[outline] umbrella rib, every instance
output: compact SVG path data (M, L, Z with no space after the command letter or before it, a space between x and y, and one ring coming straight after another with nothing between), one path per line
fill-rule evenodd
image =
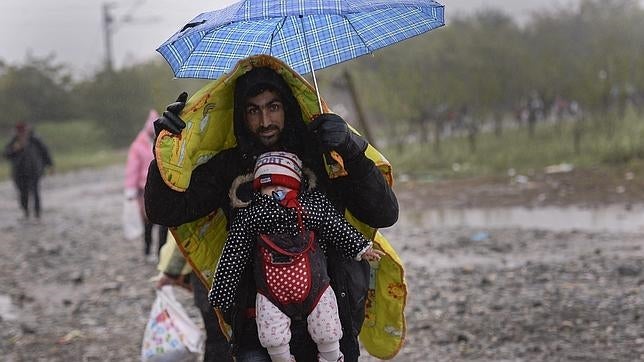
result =
M373 54L373 51L365 40L361 35L360 33L355 27L349 18L345 15L341 15L348 23L355 33L360 39L368 50L370 54Z
M269 45L269 49L270 55L274 55L272 53L273 45L273 41L277 33L278 32L282 29L286 21L286 17L284 16L279 24L275 28L271 34Z

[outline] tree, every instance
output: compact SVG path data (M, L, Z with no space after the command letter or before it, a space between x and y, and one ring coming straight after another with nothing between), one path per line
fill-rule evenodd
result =
M0 107L5 115L11 116L0 118L0 123L5 127L19 120L23 120L35 123L43 121L60 121L75 116L75 111L71 106L71 101L69 91L72 81L65 65L56 64L53 56L39 58L28 56L26 64L19 66L0 64Z
M114 71L104 70L98 73L94 77L76 85L74 92L78 106L85 118L95 120L98 127L102 128L116 146L124 146L130 143L133 138L142 127L150 109L156 109L160 113L166 105L172 102L183 89L191 94L198 86L203 85L203 81L173 81L171 72L166 64L156 61L151 61Z

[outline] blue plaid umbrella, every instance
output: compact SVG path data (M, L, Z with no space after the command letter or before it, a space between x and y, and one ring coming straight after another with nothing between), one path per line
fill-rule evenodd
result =
M311 72L316 83L314 71L367 54L379 49L444 25L444 6L432 0L266 0L245 0L222 9L201 14L187 24L157 49L170 65L176 77L216 79L234 67L238 60L257 54L269 54L282 60L301 75Z

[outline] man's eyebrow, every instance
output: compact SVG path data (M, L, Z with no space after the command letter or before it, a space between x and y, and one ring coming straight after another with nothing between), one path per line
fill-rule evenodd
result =
M246 103L246 107L259 107L266 106L268 105L276 102L283 103L281 99L279 97L275 97L266 102L265 104L261 105L250 102L252 101L247 101Z

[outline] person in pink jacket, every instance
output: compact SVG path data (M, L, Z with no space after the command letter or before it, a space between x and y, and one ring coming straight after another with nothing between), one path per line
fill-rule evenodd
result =
M144 208L144 202L143 195L149 166L154 157L153 152L153 143L155 136L153 123L160 115L154 110L150 110L146 121L143 127L131 144L129 148L125 173L125 197L129 200L137 199L141 213L141 218L144 224L144 255L148 261L153 261L158 256L158 252L166 241L168 230L166 226L154 225L148 221ZM156 255L151 255L150 251L153 240L153 228L158 228L158 248Z

